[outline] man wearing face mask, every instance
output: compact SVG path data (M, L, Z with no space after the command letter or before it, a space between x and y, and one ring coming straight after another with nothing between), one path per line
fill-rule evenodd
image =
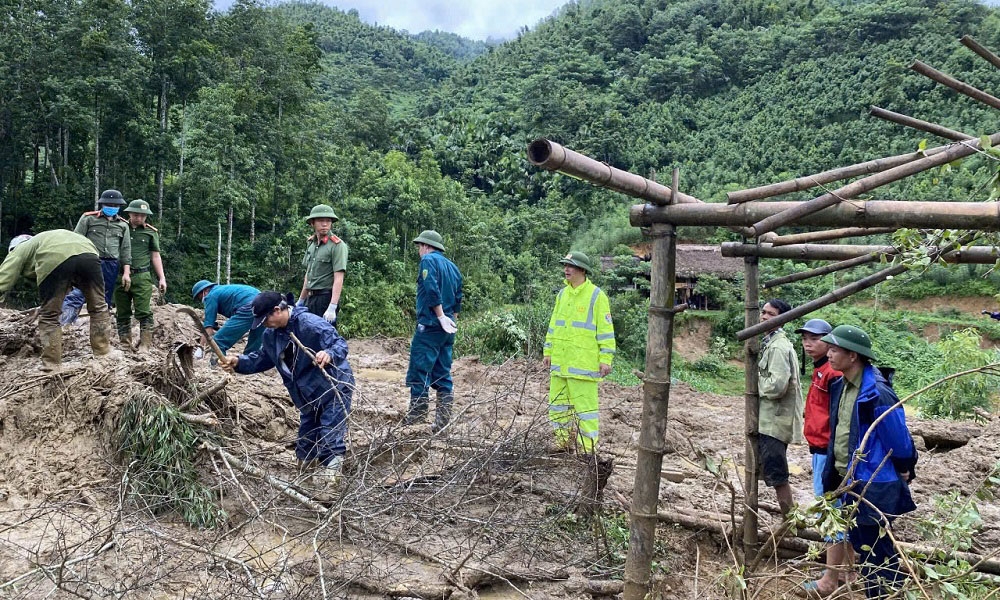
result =
M112 306L114 289L121 264L122 276L122 286L127 292L131 285L131 239L128 222L118 215L120 208L126 204L122 194L118 190L108 189L102 193L98 202L98 210L82 214L73 232L87 237L96 246L100 259L104 283L105 300L108 306ZM84 295L79 289L74 288L64 300L59 321L62 326L75 321L85 300Z

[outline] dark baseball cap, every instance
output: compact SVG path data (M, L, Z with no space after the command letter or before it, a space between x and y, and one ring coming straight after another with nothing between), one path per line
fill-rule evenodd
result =
M269 314L276 308L284 308L294 303L291 294L284 296L280 293L275 291L265 291L259 293L254 299L251 304L254 318L251 329L256 329L260 327Z

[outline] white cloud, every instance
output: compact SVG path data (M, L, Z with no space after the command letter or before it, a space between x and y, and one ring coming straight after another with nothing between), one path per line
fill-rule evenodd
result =
M484 40L490 37L498 39L512 38L522 26L532 27L568 1L566 0L399 0L390 3L383 0L320 0L324 3L344 11L356 9L364 22L388 26L415 34L427 30L438 30L455 33L471 39ZM225 10L232 4L232 0L214 0L216 9Z

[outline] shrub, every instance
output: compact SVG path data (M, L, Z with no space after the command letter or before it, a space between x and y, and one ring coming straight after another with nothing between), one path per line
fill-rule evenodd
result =
M1000 390L1000 382L995 376L984 373L975 373L948 381L925 392L916 399L923 416L956 419L974 415L976 408L989 409L992 397ZM984 366L997 361L996 351L979 349L980 337L978 332L972 329L966 329L955 333L936 344L941 356L940 360L931 373L931 380L934 381L955 373Z

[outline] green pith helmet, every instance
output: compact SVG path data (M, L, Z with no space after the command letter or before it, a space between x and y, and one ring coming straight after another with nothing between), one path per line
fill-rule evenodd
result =
M136 213L150 216L154 213L150 209L148 204L145 200L137 199L129 203L128 207L122 211L126 213Z
M577 251L572 251L559 261L561 264L574 266L584 270L588 274L592 272L591 262L589 257L584 253Z
M103 191L98 201L98 205L120 206L124 206L126 203L123 196L120 191L113 189Z
M433 230L423 230L413 241L413 243L422 243L444 252L445 248L443 244L443 238L439 233Z
M192 297L196 299L200 293L209 288L218 284L207 280L200 280L193 285L192 292Z
M309 216L305 219L307 223L311 223L312 219L319 218L330 218L334 222L339 220L331 206L324 204L320 204L313 207Z
M855 352L872 360L876 359L872 349L871 340L867 333L856 327L848 325L840 325L835 328L828 334L821 339L829 344L840 347L846 350Z

